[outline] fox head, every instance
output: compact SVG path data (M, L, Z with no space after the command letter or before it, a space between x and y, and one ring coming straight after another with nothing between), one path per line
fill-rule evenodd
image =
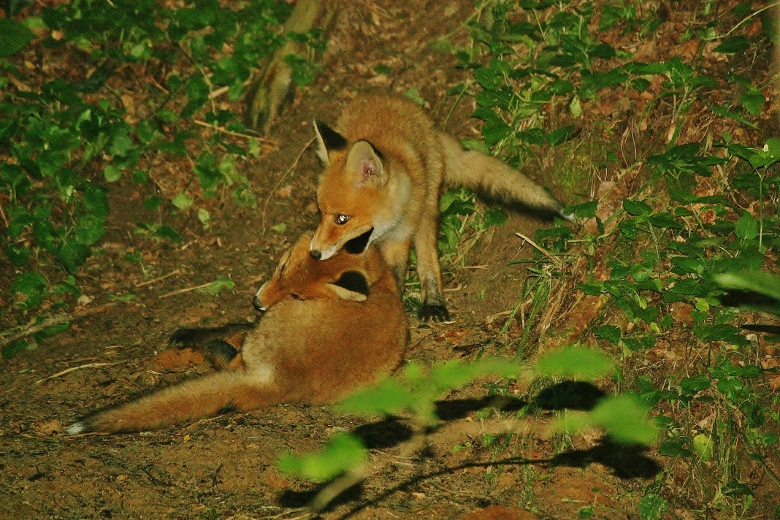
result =
M346 138L325 124L315 120L314 127L319 148L318 153L326 168L321 178L317 193L317 198L321 220L310 243L310 253L313 258L320 260L328 259L343 247L353 253L365 250L376 235L373 208L379 207L379 202L383 196L382 189L388 181L382 161L382 155L369 141L361 140L350 144Z
M365 301L369 295L371 277L368 271L368 253L353 255L344 250L327 262L316 261L310 254L309 247L311 240L311 234L304 234L291 248L284 253L272 277L260 287L253 301L255 308L263 312L278 302L285 300L339 299L350 301Z

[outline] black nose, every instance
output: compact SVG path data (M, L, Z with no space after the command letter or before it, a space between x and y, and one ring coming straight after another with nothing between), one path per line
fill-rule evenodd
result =
M311 257L317 260L319 260L321 257L321 252L318 250L311 250L310 253Z
M266 308L262 305L260 299L256 295L253 299L253 305L256 310L261 312L265 312Z

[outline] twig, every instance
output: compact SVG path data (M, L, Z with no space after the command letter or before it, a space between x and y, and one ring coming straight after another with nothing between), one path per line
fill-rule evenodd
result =
M280 178L276 185L274 187L269 193L264 203L261 222L262 222L262 234L264 235L266 231L266 219L268 206L271 199L286 179L295 169L306 150L312 145L316 138L311 138L303 147L290 166Z
M557 265L560 263L559 259L554 256L546 250L537 244L532 240L526 236L516 231L516 236L522 238L539 251L546 256Z
M175 275L180 274L181 270L177 268L173 271L167 274L153 279L135 284L135 287L138 288L154 283Z
M1 215L4 222L6 228L10 227L9 226L9 223L5 214L2 204L0 204L0 215Z
M175 295L181 294L197 290L206 288L212 285L215 282L209 282L204 284L192 287L185 288L176 290L159 296L160 299L169 297Z
M334 499L346 490L363 480L367 473L365 465L351 469L330 483L320 491L311 503L311 509L315 512L320 512Z
M205 121L199 120L193 120L194 123L201 126L206 127L224 134L232 136L237 137L248 139L255 139L261 142L276 145L277 141L273 139L261 137L257 135L253 135L227 130L226 128L211 124Z
M78 370L89 368L95 368L120 364L125 363L125 361L120 361L118 362L102 362L90 363L69 368L61 371L45 378L39 380L35 382L36 385L40 384L44 382Z
M767 10L771 9L775 7L780 6L780 2L775 2L775 3L767 5L761 8L742 19L738 24L733 27L724 35L720 37L712 38L715 39L720 39L729 37L735 30L756 16Z
M1 332L0 336L8 335L8 337L0 339L0 348L12 343L17 340L36 333L50 327L64 323L70 322L83 317L100 312L111 306L115 305L116 302L110 302L98 307L90 308L72 314L63 312L50 316L38 323L31 323L24 327L16 333L8 331Z
M210 99L214 99L228 92L229 91L229 87L228 86L224 86L210 92L209 97Z

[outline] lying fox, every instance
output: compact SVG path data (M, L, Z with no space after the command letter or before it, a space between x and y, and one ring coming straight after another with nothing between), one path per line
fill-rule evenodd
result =
M216 415L227 409L246 411L282 403L330 403L363 386L369 385L394 370L400 363L408 337L408 323L393 276L377 249L371 247L364 253L353 255L343 251L324 263L312 259L309 252L311 235L304 235L282 258L272 278L261 287L254 300L255 307L266 312L255 325L237 325L235 329L248 328L239 354L225 352L233 347L217 344L217 357L234 358L230 364L233 369L219 372L164 389L135 401L88 416L67 429L68 434L95 432L115 433L150 430ZM176 339L197 340L196 329L191 329ZM212 331L205 328L201 339L207 339ZM230 326L219 329L227 333Z
M417 256L417 269L421 284L422 299L421 318L449 319L444 299L437 247L440 196L443 183L468 187L491 199L527 207L547 213L561 214L563 206L542 187L496 158L471 150L464 150L453 137L435 129L431 119L414 103L400 98L368 97L355 100L345 108L335 130L315 119L314 126L319 148L318 153L326 168L316 192L321 218L311 243L311 257L322 260L328 259L347 244L359 248L376 241L395 276L401 293L404 285L410 248L413 243Z

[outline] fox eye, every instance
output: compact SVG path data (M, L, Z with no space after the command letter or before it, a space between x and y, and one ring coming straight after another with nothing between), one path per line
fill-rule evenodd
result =
M305 299L297 294L293 293L291 295L293 299L300 301L304 301Z
M335 217L335 223L338 225L342 225L348 222L350 218L350 216L343 214L337 214Z

